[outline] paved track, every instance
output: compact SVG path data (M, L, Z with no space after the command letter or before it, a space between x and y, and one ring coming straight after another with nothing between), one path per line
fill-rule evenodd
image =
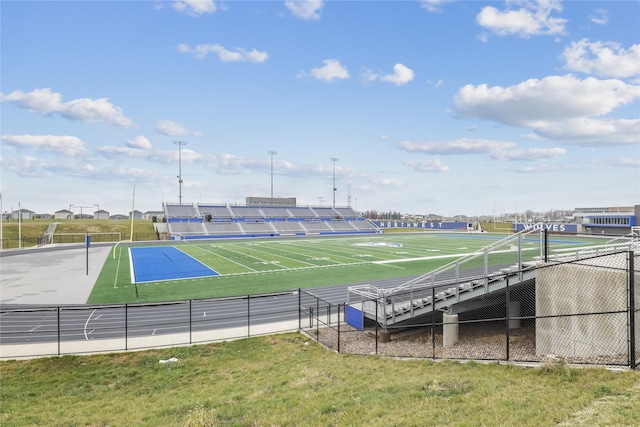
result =
M84 305L106 256L109 254L109 247L92 247L87 258L86 246L62 249L23 251L18 257L11 253L2 253L0 268L2 283L0 301L3 312L0 318L0 345L8 344L62 342L120 339L127 337L154 337L162 335L240 328L250 329L262 325L298 321L299 305L312 308L317 302L307 292L334 306L347 302L349 284L308 289L301 295L294 291L274 295L215 299L139 305L135 304L119 304L99 306ZM393 288L413 277L369 282L379 288ZM316 315L327 315L326 303ZM478 272L466 271L470 275Z

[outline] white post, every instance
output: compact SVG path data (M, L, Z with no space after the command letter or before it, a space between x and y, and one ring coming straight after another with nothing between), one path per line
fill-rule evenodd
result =
M458 314L448 314L444 313L443 316L443 347L449 347L453 346L458 343L459 337L459 333Z

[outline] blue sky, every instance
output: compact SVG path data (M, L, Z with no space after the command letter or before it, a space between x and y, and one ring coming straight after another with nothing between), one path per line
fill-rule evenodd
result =
M179 153L182 159L182 203L244 203L247 196L270 196L272 176L274 197L296 197L300 205L327 205L348 206L358 209L452 216L596 206L626 206L640 203L640 2L636 1L236 1L1 1L1 184L3 211L20 206L42 214L74 206L99 207L113 214L130 210L134 186L136 210L160 210L163 202L179 202ZM180 152L174 141L186 141ZM333 192L334 166L337 191Z

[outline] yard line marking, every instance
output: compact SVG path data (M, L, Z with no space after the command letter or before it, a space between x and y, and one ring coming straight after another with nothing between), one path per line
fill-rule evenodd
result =
M254 248L251 249L258 252L264 253L282 258L298 263L306 264L308 265L315 266L314 264L305 262L306 261L299 260L282 255L275 255L266 251ZM288 251L287 251L287 253L292 253Z
M223 248L226 250L240 255L244 255L264 263L267 264L274 265L281 268L279 269L281 270L285 270L288 268L279 266L276 264L271 263L271 262L264 259L253 256L251 255L241 253L243 252L233 250L228 248ZM254 271L258 271L253 269L252 269Z
M204 250L227 261L231 262L250 270L254 272L257 272L257 270L251 268L243 264L223 256L215 252L209 251L205 249L202 250ZM224 248L222 249L226 250L228 249Z
M98 309L94 309L91 313L86 322L84 326L84 335L86 340L89 340L87 332L87 327L90 320L93 315L97 310ZM93 333L93 330L92 331Z
M114 289L117 289L117 283L119 272L120 262L122 250L122 248L119 248L117 265L116 270L116 272L114 280Z

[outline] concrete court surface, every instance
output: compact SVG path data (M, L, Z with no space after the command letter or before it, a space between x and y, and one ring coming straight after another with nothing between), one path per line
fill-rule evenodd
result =
M53 306L71 304L86 304L88 298L112 246L102 246L92 245L88 250L88 257L86 245L79 246L75 245L71 247L47 247L35 249L9 250L3 250L0 257L0 303L4 305L20 304Z

